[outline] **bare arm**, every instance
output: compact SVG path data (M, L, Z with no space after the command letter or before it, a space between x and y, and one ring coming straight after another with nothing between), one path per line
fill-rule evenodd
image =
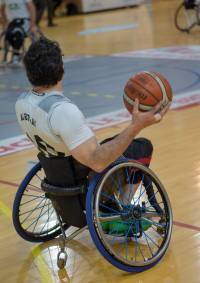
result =
M138 101L136 100L133 113L133 117L132 121L128 127L116 137L112 140L104 144L99 145L97 141L94 137L90 139L73 150L71 152L72 156L83 164L89 167L95 171L99 172L106 168L110 164L116 160L126 149L138 133L144 128L159 122L169 108L169 105L161 110L160 115L155 113L160 109L161 105L160 103L151 111L143 113L138 110Z
M30 2L28 2L26 3L27 7L28 10L30 14L31 24L31 31L35 33L37 28L36 27L36 11L35 6L31 0Z
M3 30L5 30L7 28L8 22L6 14L5 4L1 4L3 5L0 5L0 17L2 18L2 22Z

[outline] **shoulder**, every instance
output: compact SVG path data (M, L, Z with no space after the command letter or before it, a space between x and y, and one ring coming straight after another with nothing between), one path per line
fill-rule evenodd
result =
M54 104L52 111L52 115L61 117L59 116L65 117L65 119L70 119L70 120L74 118L84 118L83 114L79 108L74 104L71 102L67 101L63 101L60 103Z
M30 92L25 92L20 95L19 96L16 101L16 105L17 104L21 101L23 101L28 97L29 93Z
M16 113L18 113L23 109L24 105L26 102L26 98L28 95L28 93L22 93L17 99L15 105L15 109Z

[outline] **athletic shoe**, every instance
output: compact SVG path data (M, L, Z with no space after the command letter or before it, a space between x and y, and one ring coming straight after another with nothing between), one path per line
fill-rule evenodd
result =
M22 65L21 56L16 54L14 54L10 63L9 64L10 66L15 67L22 67Z
M137 227L135 222L132 219L130 223L121 221L114 221L110 222L109 226L109 230L108 234L115 236L125 236L130 237L138 235L140 232L141 234L149 229L152 225L149 221L143 220L137 220Z

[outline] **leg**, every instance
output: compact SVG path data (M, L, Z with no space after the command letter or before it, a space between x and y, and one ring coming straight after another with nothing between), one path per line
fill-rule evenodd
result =
M7 59L9 51L9 43L6 39L6 32L3 32L2 36L1 40L2 38L2 46L0 48L1 48L3 52L1 60L1 63L5 64L6 62L7 64Z
M48 14L48 25L49 27L54 26L53 21L53 13L54 5L52 0L47 0L47 4Z
M124 157L131 159L136 160L141 163L148 167L149 167L153 151L153 147L152 142L145 138L136 138L138 139L134 139L124 153ZM126 184L123 187L123 193L122 191L119 197L120 202L125 205L130 202L131 199L133 198L136 191L141 180L139 173L136 173L134 184L133 184L131 189L130 187L129 180L125 181ZM114 138L115 138L115 136L102 140L101 144L108 142ZM126 179L125 173L124 175L125 179Z
M53 8L54 12L55 12L58 7L62 4L62 0L54 0L54 2L53 0L54 4Z
M153 146L151 142L147 139L143 138L137 138L136 140L135 138L124 153L124 156L131 159L136 160L141 163L148 167L149 167L153 151ZM134 178L134 183L130 189L130 185L126 185L124 188L124 192L123 196L120 196L121 200L125 204L131 200L133 198L136 191L141 180L139 172L136 172ZM145 180L147 176L145 176L143 181L144 183L146 182L147 184L147 180ZM151 186L152 185L147 186L150 188Z
M40 22L45 10L46 4L45 0L34 0L34 2L36 9L36 24L38 25Z
M136 138L138 139L134 139L133 142L132 142L124 153L124 156L127 158L134 159L148 167L149 167L153 151L153 146L150 140L149 140L145 138Z

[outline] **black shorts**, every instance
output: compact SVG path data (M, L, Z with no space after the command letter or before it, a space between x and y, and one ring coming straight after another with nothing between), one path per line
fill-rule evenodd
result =
M136 138L138 139L134 139L130 145L128 147L123 154L123 156L129 159L137 160L139 162L145 165L145 166L149 166L151 159L153 151L153 146L150 140L149 140L145 138ZM101 142L102 144L107 142L113 139L115 136L104 140Z
M49 158L45 157L42 153L38 153L38 157L45 172L46 177L48 182L51 184L59 186L76 186L80 184L87 183L87 179L90 172L93 172L90 168L83 165L71 156L67 157L53 157ZM137 160L146 166L149 166L151 159L153 148L152 143L148 139L144 138L137 138L132 142L124 153L123 156L129 159ZM105 143L113 139L115 137L111 137L101 142L101 143Z

